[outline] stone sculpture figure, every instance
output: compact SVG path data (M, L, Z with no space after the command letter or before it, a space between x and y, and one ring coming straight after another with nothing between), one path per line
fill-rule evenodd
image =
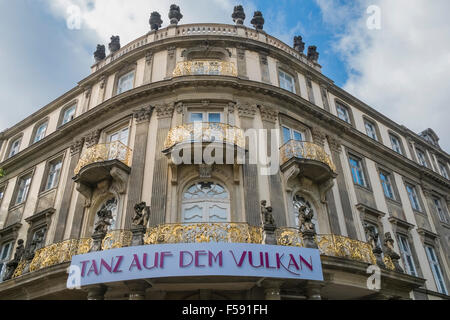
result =
M272 212L273 210L271 206L265 206L267 205L267 201L266 200L262 200L261 203L261 213L262 221L264 226L275 226L275 220L274 220Z
M106 46L98 44L97 47L96 51L94 53L94 57L96 62L99 62L105 59L106 58L105 47Z
M111 220L113 219L112 212L111 210L105 207L98 211L97 214L98 219L95 225L94 234L106 234L108 230L108 227L111 226Z
M394 240L390 232L386 232L385 235L384 245L385 247L385 255L389 256L391 259L397 272L404 272L399 263L400 257L395 251L394 244Z
M157 31L161 26L163 22L161 19L161 15L158 12L154 11L156 12L152 12L150 17L149 22L151 29Z
M255 10L253 20L252 18L251 23L255 28L257 30L263 30L263 28L265 21L261 12L260 11L256 11Z
M302 53L303 53L305 48L305 44L302 40L302 37L300 36L295 36L294 39L294 49L299 52Z
M237 5L239 6L235 6L234 9L232 16L233 20L236 24L237 25L243 25L244 21L246 17L244 10L242 5Z
M121 48L120 41L120 37L118 36L112 36L111 38L111 42L109 44L109 49L111 53L113 53L117 51Z
M375 229L367 224L366 225L365 223L364 228L366 235L367 241L370 245L372 248L372 250L377 250L375 249L379 248L378 243L379 234L375 232Z
M309 46L307 56L308 60L315 62L317 62L319 58L319 53L317 51L317 47L315 46Z
M302 233L306 231L313 232L315 233L315 226L312 220L314 217L314 213L313 209L309 208L305 203L301 203L298 210L299 211L298 218L299 224L299 228Z
M14 256L14 258L6 264L6 271L3 278L3 281L10 280L14 274L15 271L25 253L24 242L22 239L19 239L18 242Z
M179 22L183 17L182 13L181 15L180 7L174 4L173 3L170 7L169 15L168 16L170 20L170 24L173 25L177 25Z
M146 202L143 202L136 204L134 208L135 214L133 218L132 219L132 225L135 226L139 226L146 227L149 219L150 213L150 209L147 205Z

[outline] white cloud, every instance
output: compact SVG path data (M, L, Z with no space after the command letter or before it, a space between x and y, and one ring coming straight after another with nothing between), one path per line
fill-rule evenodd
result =
M450 101L450 41L450 23L447 16L450 11L450 0L417 0L413 2L406 0L378 0L364 1L357 5L351 4L343 5L337 0L316 0L317 4L321 7L324 21L330 23L330 27L342 27L342 32L336 32L337 39L334 48L343 58L347 65L350 76L343 88L348 91L398 123L403 124L415 132L419 132L431 126L441 138L440 144L443 149L449 151L450 147L449 105ZM367 15L366 8L373 4L381 7L381 30L369 30L366 26ZM356 10L361 10L357 16L350 15ZM348 13L350 18L341 18Z

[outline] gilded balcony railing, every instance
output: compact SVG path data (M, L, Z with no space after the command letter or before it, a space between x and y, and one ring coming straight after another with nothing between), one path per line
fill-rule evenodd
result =
M161 225L148 229L144 239L144 244L159 244L182 243L202 243L215 242L238 243L262 243L262 227L251 226L245 223L193 223L191 224L167 224Z
M148 245L161 244L188 243L241 243L262 244L263 232L262 227L249 225L245 223L193 223L191 224L164 224L148 228L144 238L144 244ZM59 264L70 262L73 256L88 253L92 246L92 238L84 238L80 239L73 239L53 244L37 250L32 261L22 260L14 272L13 279L22 276L26 268L30 273ZM370 244L338 235L316 235L316 242L320 251L321 255L344 258L376 265L376 259L372 251ZM113 230L108 233L102 243L102 250L106 250L130 246L132 242L132 232L127 230ZM297 229L282 227L275 231L277 245L303 247L302 237ZM384 262L388 270L395 270L393 263L389 257L385 257Z
M76 176L83 167L93 163L109 161L110 160L118 160L129 166L131 161L131 148L118 141L108 143L95 145L85 150L80 158L80 159L74 172Z
M237 69L234 63L232 62L213 60L196 60L190 61L178 62L173 72L174 77L194 75L214 75L233 76L237 77Z
M229 143L245 149L245 140L243 130L227 124L219 123L197 122L175 127L170 130L165 142L164 148L168 149L180 143L201 142L220 142Z
M281 165L293 158L306 159L311 160L315 160L327 164L333 172L336 172L336 168L329 155L325 152L324 148L316 144L310 142L302 141L290 140L280 148L281 160Z

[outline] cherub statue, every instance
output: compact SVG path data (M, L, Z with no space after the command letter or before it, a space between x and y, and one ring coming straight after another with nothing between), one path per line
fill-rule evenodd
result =
M275 221L273 217L272 211L273 211L272 207L270 206L267 207L267 201L266 200L262 200L261 203L261 216L263 224L264 225L268 225L275 226Z
M98 219L95 225L94 233L97 234L106 234L108 230L108 227L111 226L111 220L113 219L112 212L111 210L106 207L105 207L98 211L97 214Z
M150 213L150 209L146 204L146 202L143 202L139 203L134 206L135 214L132 220L132 225L135 226L141 226L146 227L149 219Z
M301 203L298 209L299 213L298 216L299 226L300 232L308 231L312 231L315 232L315 226L312 220L314 217L314 211L310 208L304 203Z

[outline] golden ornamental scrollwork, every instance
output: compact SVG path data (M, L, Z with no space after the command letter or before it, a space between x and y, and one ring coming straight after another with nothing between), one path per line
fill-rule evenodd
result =
M154 227L148 229L144 239L144 244L193 243L225 242L228 243L262 243L262 230L260 227L250 226L244 223L196 223L194 224L167 224Z
M122 162L128 166L130 166L131 162L131 158L132 150L125 145L119 141L103 144L98 144L91 147L87 149L83 152L77 165L74 171L75 175L79 173L82 168L90 164L99 162L103 162L111 160L118 160Z
M392 260L390 256L385 255L383 259L383 261L387 269L391 270L395 270L395 267Z
M196 75L211 75L236 76L238 75L237 70L235 63L231 62L214 60L197 60L191 61L178 62L173 72L173 77L185 76Z
M278 228L275 233L278 245L287 246L292 246L303 247L303 240L300 234L297 229L291 228Z
M293 158L305 159L314 160L327 164L333 172L336 172L336 168L329 155L325 152L324 148L316 144L310 142L302 141L298 141L290 140L280 148L281 158L281 163L283 164Z
M209 123L205 122L201 123L192 123L172 128L169 132L165 142L164 148L168 149L179 143L196 142L220 142L229 143L245 149L245 140L243 130L227 124L219 123Z
M132 232L127 230L116 230L109 232L105 237L102 242L102 250L106 250L119 248L126 247L131 245L132 237Z

